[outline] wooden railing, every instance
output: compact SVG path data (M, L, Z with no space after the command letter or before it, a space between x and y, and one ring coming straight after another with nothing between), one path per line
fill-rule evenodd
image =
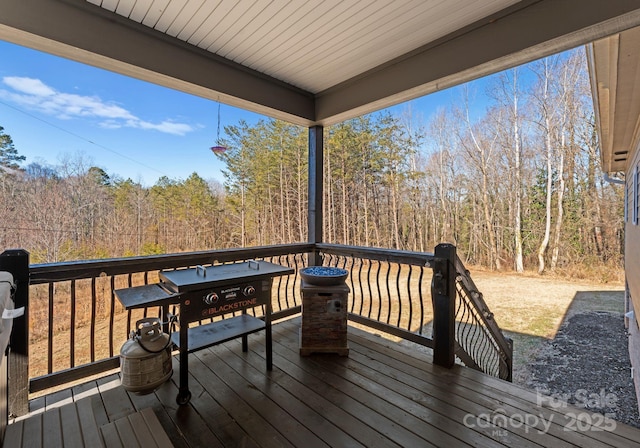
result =
M136 321L142 317L163 315L163 311L157 307L125 312L115 297L113 290L159 282L157 273L162 270L254 259L264 259L299 269L305 265L305 254L313 250L313 246L306 244L286 245L188 253L184 254L33 265L30 270L30 303L31 325L30 340L31 354L29 359L31 376L29 391L33 393L118 367L119 348L125 341ZM274 318L281 318L299 311L300 305L297 274L277 279L274 283Z
M296 244L129 258L30 265L29 342L29 378L22 378L28 391L34 393L117 368L119 349L137 320L148 315L157 316L172 310L162 310L157 307L126 312L115 298L114 290L157 282L159 270L172 269L256 259L262 259L294 268L295 274L274 279L272 294L273 319L278 319L299 313L301 308L300 281L298 270L310 262L342 267L349 271L348 284L351 290L348 318L352 321L434 349L434 362L449 367L457 356L469 366L483 370L483 360L473 356L486 356L485 352L468 352L467 346L457 340L456 303L468 302L477 307L477 302L470 302L459 295L455 285L459 275L456 270L457 258L451 258L446 245L437 246L435 254L326 244L300 243ZM485 325L487 333L500 344L504 338L497 325Z

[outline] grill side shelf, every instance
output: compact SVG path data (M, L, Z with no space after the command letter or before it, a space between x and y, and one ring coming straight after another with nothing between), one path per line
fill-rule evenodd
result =
M265 329L266 326L264 320L245 314L188 329L188 344L187 351L191 352L228 341L233 339ZM179 349L183 349L180 345L180 333L174 333L170 336L172 341Z
M114 290L114 293L126 310L132 309L167 305L178 302L182 294L169 292L158 284L146 285Z

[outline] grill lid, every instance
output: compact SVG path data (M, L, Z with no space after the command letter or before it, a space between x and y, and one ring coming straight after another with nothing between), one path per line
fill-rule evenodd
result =
M218 265L207 267L199 266L195 268L167 271L161 271L158 276L167 288L176 292L184 292L201 290L207 288L224 284L260 280L266 279L277 276L292 274L295 271L291 268L264 261L248 261L244 262Z

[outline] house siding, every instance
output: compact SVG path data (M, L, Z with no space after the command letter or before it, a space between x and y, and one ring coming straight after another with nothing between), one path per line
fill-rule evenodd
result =
M635 387L636 397L638 401L639 412L640 410L640 330L637 319L635 317L630 319L625 319L625 321L628 325L629 345L629 353L632 367L631 374ZM631 313L635 314L632 300L627 300L627 316Z
M632 374L636 391L636 395L640 400L640 331L639 327L640 309L640 152L636 146L631 162L627 167L626 173L625 198L625 253L624 257L626 284L626 308L628 319L624 319L627 325L629 337L629 352L632 369Z

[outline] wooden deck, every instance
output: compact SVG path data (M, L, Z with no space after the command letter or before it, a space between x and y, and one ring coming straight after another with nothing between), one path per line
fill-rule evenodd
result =
M249 353L242 354L240 340L192 353L189 357L191 402L182 407L176 405L177 360L174 356L174 381L167 382L154 393L142 396L128 393L119 386L119 377L115 375L46 396L32 402L32 416L13 423L7 433L26 446L66 446L63 427L99 438L98 428L145 408L152 408L175 447L418 447L503 446L516 447L563 446L602 447L640 447L640 430L587 413L582 409L546 404L539 406L537 394L466 368L457 366L450 370L433 365L428 353L349 327L349 358L328 354L299 357L298 318L274 325L274 367L272 373L265 370L263 333L249 336ZM600 423L600 428L587 423ZM486 419L498 424L493 427Z

